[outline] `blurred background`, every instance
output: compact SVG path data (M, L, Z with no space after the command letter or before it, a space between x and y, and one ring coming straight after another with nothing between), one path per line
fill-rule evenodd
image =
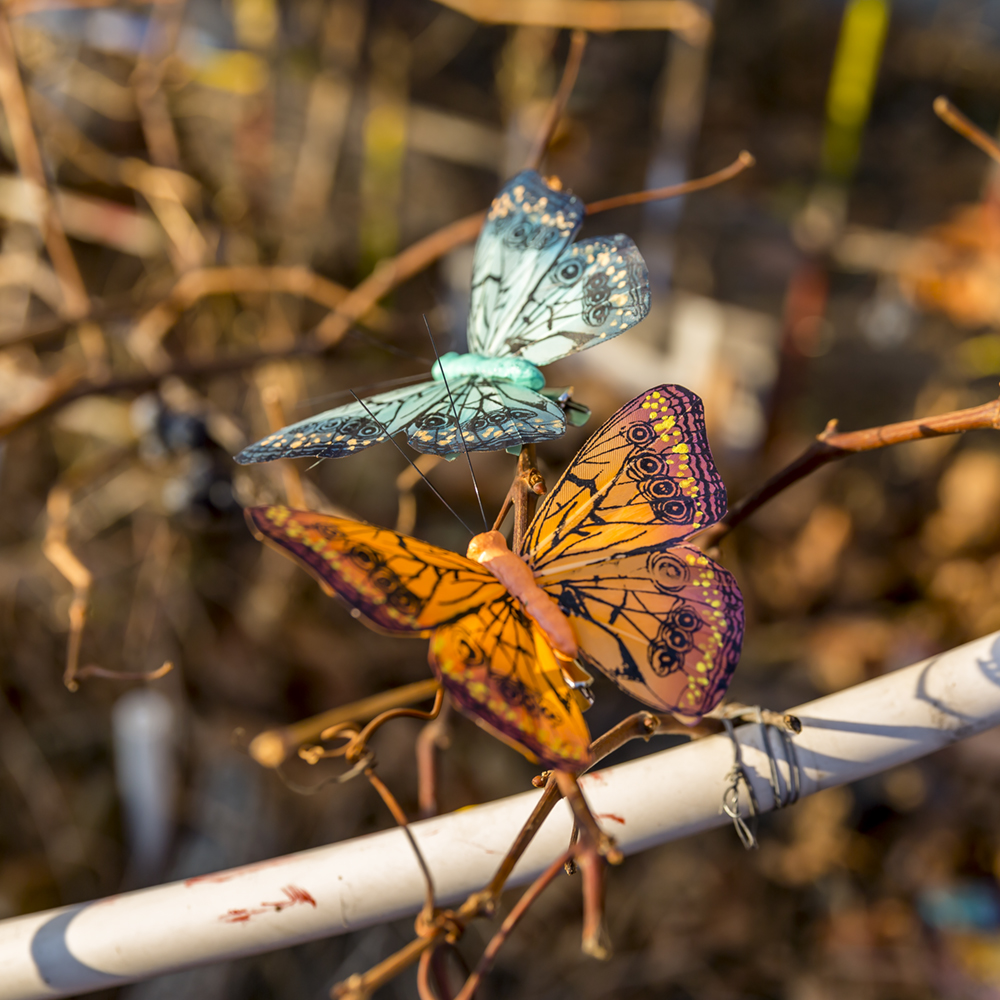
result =
M463 349L472 249L463 245L403 284L325 351L310 333L377 264L444 225L481 208L523 163L564 64L570 33L550 27L479 23L467 14L502 20L504 3L409 0L238 0L116 5L93 0L5 0L0 15L0 682L0 917L225 868L387 827L392 819L367 783L322 784L335 769L292 760L279 776L247 754L254 734L428 675L425 646L368 633L297 568L250 538L240 508L302 492L310 507L344 510L458 549L468 537L389 446L307 468L237 467L229 456L279 424L349 400L346 391L426 372L433 357L422 316L443 347ZM538 449L546 475L555 478L591 430L629 398L658 381L677 381L704 395L714 453L734 499L789 461L835 416L847 430L970 406L995 398L1000 367L1000 193L990 160L934 117L931 101L942 92L991 134L1000 119L1000 3L977 0L722 0L702 6L667 0L658 7L685 29L594 34L544 168L588 201L707 174L750 149L758 165L726 185L685 199L610 212L586 221L584 234L629 233L650 265L654 309L637 329L546 372L594 410L592 423ZM1000 732L850 787L824 792L762 822L760 851L746 853L731 828L647 852L609 873L608 922L616 953L603 965L580 955L579 880L558 879L503 951L483 997L898 998L1000 996ZM731 695L781 710L1000 628L1000 439L979 431L850 458L789 489L728 539L722 554L746 595L749 633ZM333 983L386 957L413 933L408 922L122 988L120 998L323 998ZM527 789L536 768L453 712L439 761L439 808L449 810ZM382 777L416 816L415 720L396 721L374 739ZM429 468L431 480L470 521L476 508L466 466L458 461ZM474 458L489 512L503 500L515 461L505 454ZM638 707L601 680L589 726L598 734ZM491 928L473 926L459 948L473 965ZM169 660L175 669L151 682L93 676L101 671L143 675ZM69 654L89 675L73 693L62 682ZM416 997L412 972L379 995ZM616 759L664 748L666 741L623 751Z

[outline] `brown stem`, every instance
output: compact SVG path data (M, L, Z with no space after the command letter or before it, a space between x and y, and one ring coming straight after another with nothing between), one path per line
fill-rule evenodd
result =
M543 477L537 467L534 444L523 447L519 455L515 477L508 495L514 510L514 521L511 550L516 553L520 553L531 521L534 515L537 496L544 494L546 489Z
M491 915L510 875L542 824L561 797L555 774L550 772L546 777L545 790L505 856L492 880L486 888L469 896L458 910L439 915L438 922L429 927L424 925L421 936L365 974L355 976L334 988L331 995L340 1000L362 1000L414 962L442 936L458 933L475 917ZM719 731L720 724L702 723L696 726L684 726L668 715L658 716L641 711L630 717L591 744L591 752L595 763L632 739L647 738L655 733L683 732L695 739ZM558 862L557 867L563 863L565 856Z
M299 465L287 459L281 459L277 464L284 488L285 495L288 506L294 509L302 510L307 507ZM276 385L267 385L260 394L270 432L275 432L286 426L288 422L280 388Z
M445 699L438 717L424 726L417 739L415 748L417 768L418 790L418 804L421 817L428 818L438 814L436 753L437 749L446 749L449 744L447 729L449 710L449 702Z
M732 507L722 520L697 536L697 544L704 549L711 548L776 495L824 465L855 453L874 450L891 445L980 429L1000 429L1000 400L994 400L979 406L940 415L915 419L852 432L837 432L837 420L831 420L825 429L801 455Z
M278 768L299 745L319 738L322 732L337 724L353 720L365 722L390 709L423 701L435 696L440 688L439 682L432 678L410 684L351 703L289 725L265 731L257 735L249 745L250 755L263 767Z
M146 672L132 671L114 671L91 664L79 669L75 673L75 680L79 681L91 677L113 680L126 681L148 681L160 679L171 671L174 665L171 661L165 661L161 667Z
M424 906L420 918L427 923L433 919L435 893L433 879L425 859L410 829L408 819L395 797L384 783L377 776L369 766L364 772L369 781L386 804L397 823L402 829L407 838L416 857L425 881L426 893Z
M488 944L474 971L454 1000L471 1000L483 977L492 965L500 949L533 903L559 874L565 864L575 852L571 848L554 861L531 885L519 899Z
M933 108L936 114L947 124L958 133L989 155L995 161L1000 163L1000 146L994 138L977 126L963 114L944 96L938 96L933 103Z
M436 693L434 703L429 713L409 708L396 708L385 711L376 717L355 737L351 740L345 754L347 760L351 762L358 761L367 751L367 743L377 730L386 723L396 718L407 717L429 720L435 720L440 713L444 697L444 689L439 687ZM330 731L338 728L332 726L321 734L321 738L326 738L327 734L334 735Z
M418 937L365 973L352 975L346 980L335 985L330 992L332 1000L368 1000L374 992L394 978L420 958L425 951L432 947L444 932L432 936Z
M583 910L582 949L584 953L600 960L606 960L611 957L612 949L610 938L605 921L605 878L607 865L606 859L593 844L584 843L575 851L575 860L582 875L583 891Z
M572 32L569 50L561 81L553 98L549 105L544 119L525 163L525 169L538 169L561 119L577 79L587 41L587 33L578 29Z
M744 149L733 163L709 175L662 188L642 191L616 196L586 205L587 214L591 215L617 208L683 196L719 185L735 177L756 163L755 158Z
M623 855L616 847L613 839L602 830L585 799L579 785L577 776L567 771L557 770L554 774L561 794L569 802L578 825L581 831L603 857L607 858L610 863L617 864L623 860Z

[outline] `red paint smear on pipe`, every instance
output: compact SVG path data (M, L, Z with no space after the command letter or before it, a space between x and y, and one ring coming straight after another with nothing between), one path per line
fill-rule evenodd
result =
M612 820L622 825L625 825L626 821L618 815L610 813L597 814L597 818L608 819Z
M220 921L228 923L246 923L254 916L266 913L276 913L298 904L309 904L315 909L318 905L316 901L308 891L298 886L290 885L282 889L285 899L281 901L271 902L262 902L259 907L231 909L219 917Z

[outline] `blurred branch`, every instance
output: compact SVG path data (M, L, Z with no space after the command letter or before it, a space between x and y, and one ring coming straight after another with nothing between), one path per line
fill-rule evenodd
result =
M150 159L158 166L178 169L180 161L178 142L162 85L167 64L176 47L186 8L186 0L177 0L172 3L159 5L154 8L147 24L144 45L130 79L140 117L140 122Z
M562 77L557 91L549 105L543 122L525 164L526 169L538 169L555 132L564 113L578 76L587 41L587 33L581 30L574 30L571 37L570 46Z
M405 281L419 273L455 248L476 238L487 213L482 210L451 223L418 241L396 256L380 262L370 276L361 282L316 329L316 336L321 345L330 346L340 341L353 324L368 312L378 301Z
M375 695L347 705L341 706L307 719L285 726L262 732L251 741L249 748L250 755L262 766L277 769L301 744L318 739L321 733L336 725L350 721L365 722L388 710L424 701L435 696L440 687L436 679L430 678Z
M938 96L933 103L933 108L936 114L947 124L958 133L989 155L995 162L1000 163L1000 146L994 138L977 126L963 114L944 96Z
M701 6L688 0L437 0L441 4L479 21L497 24L512 24L561 28L573 28L594 32L609 32L627 30L660 30L675 31L692 44L701 45L707 41L711 32L711 19Z
M6 15L0 12L0 96L18 168L24 177L36 186L44 205L41 231L55 272L62 286L66 310L69 315L79 317L87 313L90 299L49 191L46 176L17 62L13 38Z
M77 681L80 648L93 578L91 572L78 558L68 545L68 520L72 502L70 490L62 485L58 485L49 492L46 505L48 520L46 534L42 544L42 550L45 556L66 579L73 589L73 597L69 609L69 634L65 669L63 680L68 690L75 691L79 686Z
M73 488L113 468L128 452L115 451L108 455L100 456L80 469L68 473L64 480L50 490L46 505L48 524L42 547L43 554L73 587L73 597L69 607L69 634L65 669L63 678L65 686L71 691L78 690L80 681L89 677L119 680L154 680L166 675L174 666L169 660L158 669L146 672L121 672L109 670L93 664L79 668L79 658L83 632L86 622L93 576L69 546L68 533Z
M421 817L425 819L438 813L436 753L438 749L444 750L450 746L450 739L448 735L448 721L451 703L445 698L438 716L423 727L417 738L415 749L418 785L418 805Z
M128 337L129 348L152 370L165 369L170 360L160 346L162 339L178 320L181 314L206 296L222 294L262 294L287 293L307 298L335 311L343 307L352 294L343 286L322 277L307 268L298 266L283 267L242 266L199 269L183 275L174 286L168 297L150 309L138 319ZM379 310L371 320L372 328L384 332L388 325L386 315ZM264 357L278 357L298 352L294 348L262 353ZM375 309L374 302L358 319ZM261 359L255 358L248 367Z
M760 487L734 505L722 520L696 537L697 544L704 549L711 548L776 495L825 465L853 454L902 443L964 432L977 429L1000 429L1000 398L972 408L851 432L838 432L837 420L831 420L810 446L797 458L769 479Z

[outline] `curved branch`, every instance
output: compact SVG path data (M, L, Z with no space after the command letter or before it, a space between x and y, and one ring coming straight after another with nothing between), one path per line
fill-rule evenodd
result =
M696 537L696 542L703 550L717 545L720 541L776 495L830 462L861 452L874 450L895 444L959 433L977 429L1000 429L1000 398L972 408L850 432L838 432L836 420L831 420L825 429L803 453L754 491L735 504L722 520Z

